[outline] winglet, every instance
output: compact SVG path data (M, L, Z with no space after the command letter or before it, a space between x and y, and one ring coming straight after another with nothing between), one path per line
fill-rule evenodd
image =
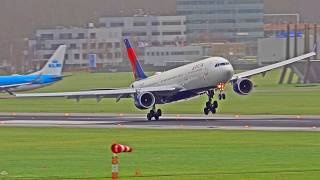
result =
M128 55L128 57L131 63L132 69L134 76L135 80L139 80L147 78L147 77L144 72L137 57L135 52L131 45L129 40L127 38L123 40L126 47Z
M312 52L318 53L318 43L316 42L313 47Z

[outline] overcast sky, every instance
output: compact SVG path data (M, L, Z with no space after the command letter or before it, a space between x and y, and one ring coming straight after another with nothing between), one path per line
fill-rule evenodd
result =
M40 28L52 28L56 26L82 26L87 23L96 21L99 16L119 16L120 14L127 15L132 15L135 9L141 8L146 10L147 12L159 15L175 15L175 0L0 0L0 56L8 52L8 41L20 41L25 37L32 37L34 30ZM302 17L307 17L313 20L320 21L320 15L319 10L320 4L320 0L264 0L266 13L294 13L298 12L302 13Z

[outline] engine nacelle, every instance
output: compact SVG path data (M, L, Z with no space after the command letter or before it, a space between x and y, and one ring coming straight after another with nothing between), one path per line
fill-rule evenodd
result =
M134 102L136 107L140 109L148 109L152 107L155 103L156 100L154 95L152 93L148 92L142 92L144 93L140 93L134 96L136 97L134 97L135 101Z
M253 84L251 80L245 78L241 79L243 78L239 79L233 83L233 90L240 95L247 95L251 92L253 88Z

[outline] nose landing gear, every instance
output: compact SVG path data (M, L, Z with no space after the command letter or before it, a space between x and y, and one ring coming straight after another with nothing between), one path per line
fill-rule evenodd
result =
M218 99L221 100L225 100L226 98L226 94L224 93L225 85L224 83L219 83L217 87L220 92L218 96Z
M226 98L226 96L224 92L220 92L218 96L219 100L225 100Z

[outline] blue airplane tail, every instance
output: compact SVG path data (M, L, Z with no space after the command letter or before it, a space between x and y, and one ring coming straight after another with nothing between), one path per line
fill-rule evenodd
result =
M33 73L34 74L51 75L61 76L62 74L62 70L64 62L66 51L66 45L60 45L58 48L45 65L40 71Z

